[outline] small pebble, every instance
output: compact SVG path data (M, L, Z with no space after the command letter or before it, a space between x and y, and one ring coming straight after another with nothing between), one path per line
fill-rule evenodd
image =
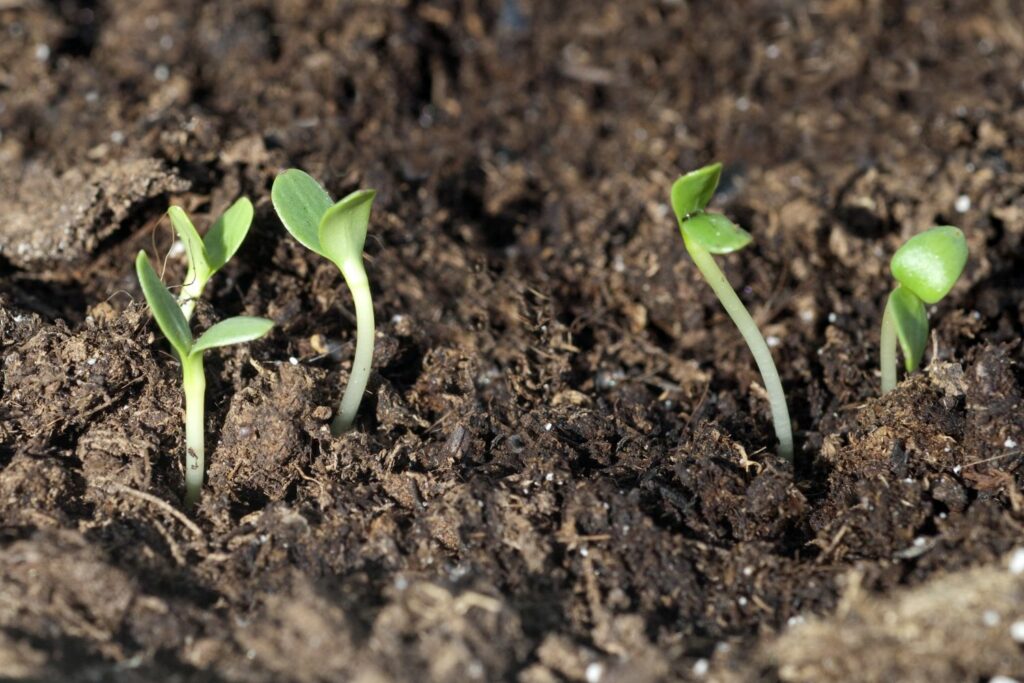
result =
M297 357L292 356L290 357L289 358L289 363L292 365L299 365L299 361Z
M51 52L50 47L45 44L37 44L34 50L34 54L35 58L39 61L45 61L49 59Z
M1011 637L1015 642L1024 643L1024 619L1013 622L1010 628L1010 633Z
M1004 447L1008 449L1012 449L1017 447L1017 442L1011 438L1008 437L1004 442Z
M955 201L954 208L959 213L966 213L971 207L971 202L970 198L966 195L959 195Z
M585 672L585 680L589 683L598 683L602 678L604 674L604 667L601 663L595 662L587 665Z

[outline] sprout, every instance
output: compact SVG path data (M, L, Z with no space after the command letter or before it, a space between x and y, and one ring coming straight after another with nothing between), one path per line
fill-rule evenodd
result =
M769 398L776 436L779 442L779 455L790 461L793 457L793 442L791 422L780 378L768 347L756 324L714 261L712 254L728 254L743 248L752 241L751 235L720 214L706 212L705 208L711 199L720 179L722 164L716 163L686 174L676 180L671 191L671 201L685 245L697 267L720 300L727 313L736 325L751 351L762 376Z
M185 246L188 258L188 269L178 302L186 321L191 318L197 301L201 296L210 277L222 267L234 255L247 235L253 216L253 207L249 199L242 197L220 216L202 240L185 211L177 206L172 206L168 211L172 225Z
M370 289L363 261L363 251L372 203L376 193L372 190L359 190L334 203L327 191L309 175L299 169L288 169L275 179L272 189L272 201L277 213L287 230L304 246L334 263L340 271L352 294L356 312L357 333L355 354L349 381L342 398L338 412L331 426L332 434L338 435L351 428L368 382L374 347L374 314Z
M932 228L911 238L895 252L891 262L891 271L898 284L889 296L882 319L880 348L881 388L883 395L893 389L897 383L896 352L897 339L902 349L906 371L913 372L920 364L928 337L928 322L924 304L934 304L946 296L964 269L968 255L966 240L962 232L954 226L941 226Z
M186 506L192 506L199 498L204 472L204 413L205 379L203 360L204 354L208 349L251 341L264 336L274 324L269 320L253 317L234 317L215 324L197 339L193 339L188 323L173 296L154 271L145 252L140 251L136 260L136 270L143 293L157 323L181 361L185 399L186 453L185 460Z

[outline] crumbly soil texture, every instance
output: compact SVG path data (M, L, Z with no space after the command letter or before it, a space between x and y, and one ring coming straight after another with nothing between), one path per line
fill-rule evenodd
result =
M518 683L788 680L969 681L1024 674L1024 496L1021 491L1024 438L1024 8L1016 0L751 2L428 0L323 3L310 0L0 0L0 680L253 682L514 681ZM229 315L266 315L277 325L267 338L207 355L207 484L195 510L183 508L183 412L179 365L149 316L134 275L134 253L145 248L169 285L181 283L186 263L164 213L171 202L187 208L201 231L241 194L256 204L253 230L235 259L213 279L193 321L197 331ZM349 373L354 341L351 298L337 270L286 235L268 199L274 175L292 165L310 171L337 197L361 187L377 189L366 256L378 323L372 378L354 431L333 439L327 428ZM713 206L751 230L755 244L719 260L766 335L783 379L796 428L796 464L776 458L767 398L748 349L687 256L666 198L676 174L715 159L727 168ZM972 254L961 282L929 312L932 328L924 368L879 398L878 332L892 252L909 236L938 223L962 226Z

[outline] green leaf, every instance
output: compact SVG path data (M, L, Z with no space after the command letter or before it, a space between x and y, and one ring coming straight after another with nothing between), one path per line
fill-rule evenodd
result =
M252 204L248 198L242 197L232 204L217 220L203 239L211 274L224 266L237 251L244 240L250 228L254 212Z
M928 321L923 301L912 291L902 286L897 286L890 296L888 305L892 314L899 342L903 353L906 370L911 373L919 366L926 346L928 334Z
M749 244L753 239L751 235L721 214L711 213L700 213L680 222L680 229L689 250L691 242L696 243L712 254L725 254L740 250Z
M316 253L326 256L321 249L319 238L319 226L324 214L333 206L333 201L325 189L307 173L297 169L289 169L277 176L272 187L272 202L279 217L286 228L299 242Z
M192 337L188 324L175 299L154 271L147 256L144 251L140 251L136 260L136 271L143 293L159 327L182 360L188 356L192 347Z
M212 326L199 337L192 346L192 354L199 353L211 348L220 347L251 341L259 338L268 333L273 326L273 321L257 317L240 316L227 319Z
M188 259L188 269L185 280L186 284L197 278L202 284L206 283L215 268L211 268L206 248L203 242L187 214L181 207L171 205L168 212L172 225L185 247Z
M690 215L699 211L703 211L711 199L719 182L722 169L722 163L714 163L679 177L674 183L671 190L671 203L677 218L681 221Z
M350 194L331 207L322 217L319 228L319 241L323 255L335 263L342 270L346 264L362 263L362 256L372 204L375 197L375 190L360 190Z
M929 304L934 304L946 296L964 269L969 254L964 234L954 226L941 226L932 228L911 238L895 252L891 262L891 273L900 284L914 292L920 299Z

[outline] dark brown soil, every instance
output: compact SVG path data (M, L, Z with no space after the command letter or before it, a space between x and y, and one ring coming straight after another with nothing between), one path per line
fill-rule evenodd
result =
M1006 570L1006 555L1023 543L1024 316L1024 3L1008 0L661 2L393 0L361 4L290 1L0 0L0 679L55 681L376 681L969 680L1024 673L1024 654L1011 627L1024 617L1024 579ZM278 324L268 339L208 356L208 481L198 510L183 511L180 370L142 305L131 258L142 247L164 262L167 282L180 282L184 267L163 214L170 200L185 205L201 228L242 193L256 203L255 227L239 254L208 288L196 328L233 314L266 315ZM286 166L306 168L338 196L359 186L378 190L367 257L379 323L374 372L356 431L333 439L326 428L348 373L354 329L349 296L337 271L286 236L269 203L270 182ZM666 202L675 175L718 158L728 169L716 205L752 231L756 245L721 261L773 345L798 430L796 470L775 457L767 401L749 352L688 258ZM934 309L926 369L878 399L877 344L889 256L905 237L939 222L961 225L973 252L962 282Z

